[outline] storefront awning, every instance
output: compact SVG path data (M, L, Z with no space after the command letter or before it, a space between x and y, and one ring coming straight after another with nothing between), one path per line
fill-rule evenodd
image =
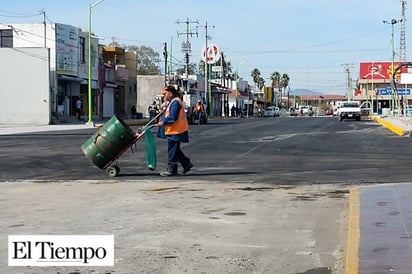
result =
M58 74L58 79L66 81L78 82L80 83L84 81L86 79L84 79L80 77L68 75Z
M223 88L213 88L212 91L212 93L219 94L230 94L231 92L231 90Z

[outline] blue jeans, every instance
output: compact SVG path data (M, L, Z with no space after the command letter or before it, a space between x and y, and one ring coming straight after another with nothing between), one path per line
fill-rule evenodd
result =
M203 114L200 110L198 113L198 125L202 124L201 123L201 120L203 115L201 114Z
M168 171L174 174L177 174L178 169L178 165L179 161L181 163L183 167L187 167L190 163L190 159L184 155L184 154L180 148L180 146L181 142L168 139Z

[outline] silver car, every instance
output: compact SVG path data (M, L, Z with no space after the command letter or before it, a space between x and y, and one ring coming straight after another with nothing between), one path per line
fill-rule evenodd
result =
M266 117L279 117L280 115L280 111L278 107L270 106L271 107L267 107L264 111L263 116Z

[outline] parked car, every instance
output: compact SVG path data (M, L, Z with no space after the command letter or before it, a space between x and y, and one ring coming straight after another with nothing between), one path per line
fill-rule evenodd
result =
M403 110L403 114L406 116L411 116L412 114L412 106L407 105L405 106L404 106Z
M333 115L334 111L333 109L326 109L325 111L325 115Z
M295 116L295 118L298 114L298 111L294 108L290 108L289 111L289 115L291 116Z
M264 111L263 116L266 117L279 117L280 115L280 111L278 107L270 106L271 107L267 107Z
M311 106L300 106L298 112L299 115L302 116L311 116L313 115L313 111Z

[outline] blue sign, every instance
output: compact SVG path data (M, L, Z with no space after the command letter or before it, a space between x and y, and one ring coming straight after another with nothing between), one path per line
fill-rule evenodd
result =
M377 88L376 91L376 95L387 96L388 96L392 95L392 89L391 87L387 87L385 88ZM397 90L398 96L409 96L411 93L410 88L398 88Z

